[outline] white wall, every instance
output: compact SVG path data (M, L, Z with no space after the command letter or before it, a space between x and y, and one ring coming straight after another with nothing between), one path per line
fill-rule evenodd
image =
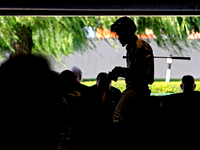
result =
M123 48L117 40L117 45L119 46L118 51L118 52L112 47L105 42L104 40L100 40L100 42L96 44L97 48L93 50L89 50L83 53L84 54L76 53L76 52L72 55L70 57L66 57L65 63L66 67L54 67L54 71L60 72L64 70L65 69L69 69L73 66L77 66L78 67L82 70L84 79L91 79L96 78L97 74L101 72L106 72L110 71L116 66L120 66L125 67L126 65L126 60L121 57L126 55L126 51L124 47ZM200 61L200 53L193 49L191 53L184 54L184 56L191 57L191 61L185 60L173 60L172 66L171 69L171 78L176 78L180 79L184 75L189 74L194 76L194 78L200 78L200 71L199 67ZM154 59L155 65L155 78L165 78L166 74L166 70L168 66L166 62L166 59L160 59L156 58ZM150 44L153 50L154 54L154 56L169 56L170 53L158 47L155 43L156 42L152 42L148 44Z

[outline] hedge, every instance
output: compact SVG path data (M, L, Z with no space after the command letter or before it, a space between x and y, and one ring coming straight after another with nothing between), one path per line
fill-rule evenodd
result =
M151 91L151 93L163 93L161 94L170 93L181 93L182 91L182 89L180 87L181 81L176 81L165 83L167 82L160 81L156 81L151 85L149 85L149 87ZM126 85L124 80L119 80L116 82L112 81L112 86L113 86L121 90L122 91L124 91ZM96 84L96 81L84 81L81 83L88 86L92 86L92 85ZM200 91L200 81L196 81L196 83L195 81L196 87L195 91Z

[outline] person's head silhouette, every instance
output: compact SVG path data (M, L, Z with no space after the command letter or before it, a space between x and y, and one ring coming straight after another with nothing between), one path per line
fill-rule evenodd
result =
M74 91L76 82L76 77L77 77L74 73L69 70L65 70L63 71L59 74L59 76L60 84L64 91L67 90L69 92Z
M98 88L104 90L106 90L110 88L111 86L111 82L108 77L108 74L104 72L102 72L98 74L96 79L97 85Z
M112 32L116 32L116 34L120 37L118 38L120 42L122 45L123 46L124 46L129 43L130 39L133 35L135 35L136 30L136 26L134 22L131 18L126 17L122 17L115 21L115 23L111 25L111 30Z
M182 77L182 84L180 86L184 93L186 92L190 92L195 90L196 86L196 84L194 82L194 78L190 75L186 75Z

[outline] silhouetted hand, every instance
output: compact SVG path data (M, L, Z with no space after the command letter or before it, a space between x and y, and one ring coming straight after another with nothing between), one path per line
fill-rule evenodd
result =
M122 67L118 66L116 66L110 73L109 71L109 75L108 75L110 79L110 80L114 80L116 82L121 73Z

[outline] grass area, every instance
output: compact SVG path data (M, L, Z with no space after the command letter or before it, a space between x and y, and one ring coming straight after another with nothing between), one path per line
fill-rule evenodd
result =
M181 79L173 79L169 81L171 82L167 83L166 83L164 79L156 79L154 83L151 85L149 85L149 87L151 91L151 93L158 93L162 94L171 93L178 93L182 92L182 91L181 87L180 89ZM120 79L116 82L112 81L112 86L117 88L121 90L122 91L124 91L126 87L125 81L124 79ZM82 84L89 86L91 86L97 83L96 82L95 80L83 80ZM200 91L200 79L195 79L196 87L195 91Z
M87 81L82 81L81 83L87 86L91 86L96 84L96 80L89 80Z
M154 79L155 83L156 82L162 81L160 82L165 82L165 79ZM170 82L173 82L176 81L174 82L181 81L181 79L170 79ZM200 81L200 79L195 79L195 81Z
M159 82L165 82L165 79L154 79L155 83L156 81ZM90 81L96 81L96 79L83 79L83 82ZM170 79L170 82L177 81L181 81L181 79ZM200 77L199 79L195 79L195 81L200 81ZM125 80L123 79L118 79L121 80Z
M117 82L113 81L112 80L112 84L111 82L112 86L117 88L121 90L122 91L124 91L126 87L125 80L123 79L119 79ZM83 84L87 86L91 86L96 84L96 80L83 80L82 83Z

